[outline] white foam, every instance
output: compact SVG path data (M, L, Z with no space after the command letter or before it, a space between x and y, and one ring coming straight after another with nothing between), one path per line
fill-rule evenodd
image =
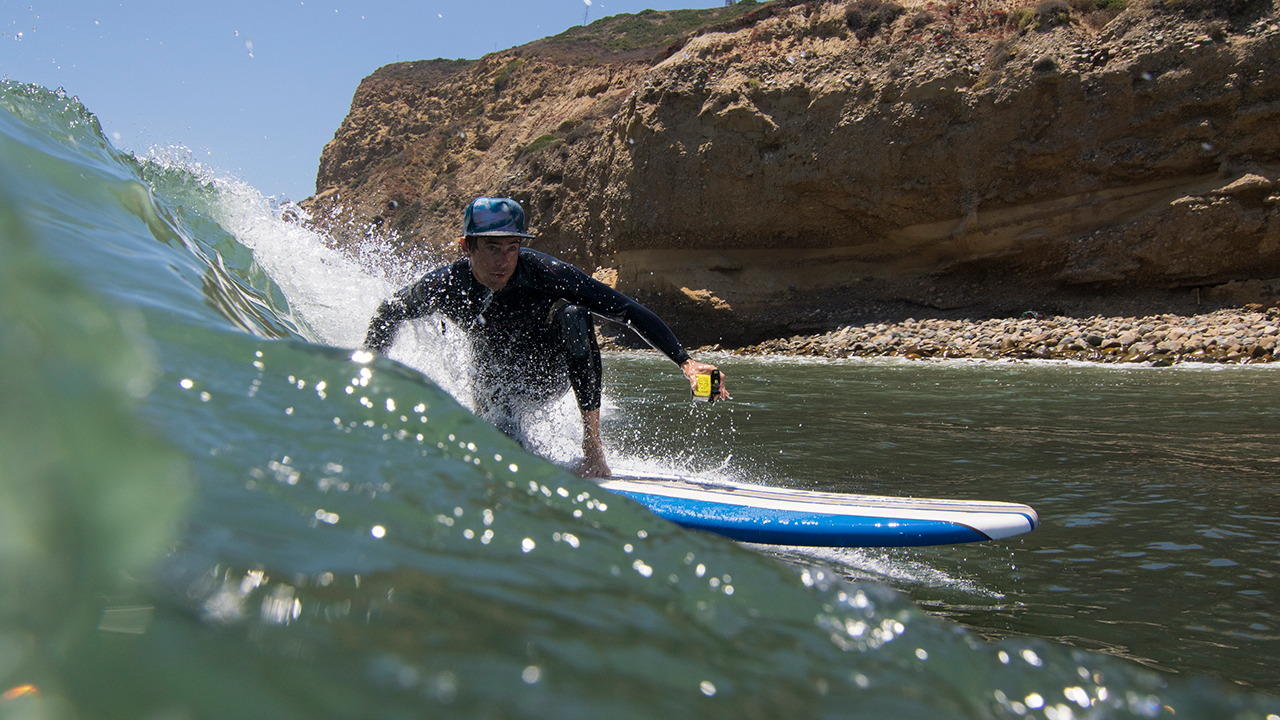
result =
M306 212L291 203L278 204L242 182L221 180L215 182L220 194L215 220L253 252L255 259L283 292L292 309L317 336L313 340L337 347L359 347L363 341L368 323L379 303L394 291L395 268L381 270L328 245L323 236L305 226Z
M824 566L854 579L876 580L901 588L908 586L943 588L973 596L996 599L1004 599L1004 594L988 587L975 578L954 574L922 560L905 556L912 551L894 548L843 548L749 545L759 551L777 556L784 560Z
M213 219L252 252L256 261L279 287L296 317L315 334L310 340L335 347L356 348L363 344L369 323L380 303L427 271L447 261L442 255L423 265L398 262L383 238L371 233L357 248L346 250L333 247L322 234L307 227L307 211L290 202L281 203L238 180L217 175L182 155L165 157L165 167L178 166L217 188L219 196ZM471 391L473 374L465 334L437 317L403 323L388 357L420 371L468 409L475 409ZM580 413L571 392L559 401L535 411L520 440L528 449L561 465L570 466L581 457L582 430ZM606 398L601 411L607 418L617 407Z

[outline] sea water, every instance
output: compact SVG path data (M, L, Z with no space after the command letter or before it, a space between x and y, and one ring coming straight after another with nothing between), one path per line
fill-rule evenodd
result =
M387 264L374 241L361 252L339 252L295 218L300 210L171 152L138 158L112 148L90 113L64 93L8 82L0 87L0 709L4 717L202 718L433 717L929 717L1280 717L1276 663L1276 374L1263 370L1110 369L1063 365L768 361L719 356L735 401L695 407L673 365L648 353L607 355L604 429L613 464L832 491L1011 500L1036 506L1044 527L1008 541L942 548L835 550L746 546L676 527L566 471L576 439L571 404L548 412L542 458L526 451L467 411L467 374L449 337L429 321L407 326L389 360L355 352L376 304L423 269Z

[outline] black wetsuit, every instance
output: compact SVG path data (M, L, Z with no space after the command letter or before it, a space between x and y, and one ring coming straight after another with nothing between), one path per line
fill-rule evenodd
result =
M475 398L478 414L489 415L491 411L510 418L512 400L543 405L564 395L571 384L581 411L598 410L601 399L601 360L590 313L627 325L678 365L690 358L669 328L653 312L576 268L553 257L528 248L520 248L517 267L508 283L499 291L491 291L474 278L468 258L434 270L381 305L370 326L364 346L385 354L392 344L400 322L439 312L469 335L476 372Z

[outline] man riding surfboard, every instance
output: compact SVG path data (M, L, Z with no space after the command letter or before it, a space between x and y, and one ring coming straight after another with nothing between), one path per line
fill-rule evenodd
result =
M364 347L384 354L390 350L400 323L440 312L468 336L475 371L473 392L477 413L519 441L531 410L559 400L572 387L583 421L582 460L575 469L582 477L607 477L611 474L600 437L601 359L592 314L626 325L678 365L694 389L698 377L718 370L716 366L692 360L667 325L652 311L569 264L521 245L533 236L525 231L525 215L519 204L510 198L478 198L464 212L463 258L431 271L381 304L371 322ZM718 399L729 399L721 371Z

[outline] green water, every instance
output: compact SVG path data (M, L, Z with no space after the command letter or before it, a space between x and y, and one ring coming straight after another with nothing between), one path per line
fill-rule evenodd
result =
M1035 636L1126 658L1166 671L1211 676L1272 692L1279 690L1280 636L1274 605L1280 586L1280 374L1269 368L1113 368L1058 364L752 360L728 356L715 359L733 376L735 403L707 412L689 406L678 393L644 391L664 387L665 363L623 356L610 361L609 389L621 407L606 428L629 453L661 455L669 450L698 459L689 466L712 467L730 453L729 466L762 482L825 491L1017 501L1035 506L1043 523L1033 534L999 543L938 548L842 551L790 550L776 553L791 561L827 565L852 578L874 579L900 589L929 612L967 625L987 637Z
M376 304L421 269L386 265L376 241L351 258L286 216L300 211L169 151L144 160L115 152L83 106L60 92L0 82L0 716L28 718L751 718L1280 717L1273 666L1274 494L1270 490L1273 375L1255 368L1204 371L975 365L817 364L725 359L736 402L693 408L673 367L645 356L609 355L605 431L615 462L821 489L1024 501L1038 508L1045 526L1013 541L935 549L810 551L749 547L680 529L522 449L468 412L454 349L430 322L408 328L390 359L352 355ZM541 437L546 455L566 463L574 443L570 403L545 417Z

